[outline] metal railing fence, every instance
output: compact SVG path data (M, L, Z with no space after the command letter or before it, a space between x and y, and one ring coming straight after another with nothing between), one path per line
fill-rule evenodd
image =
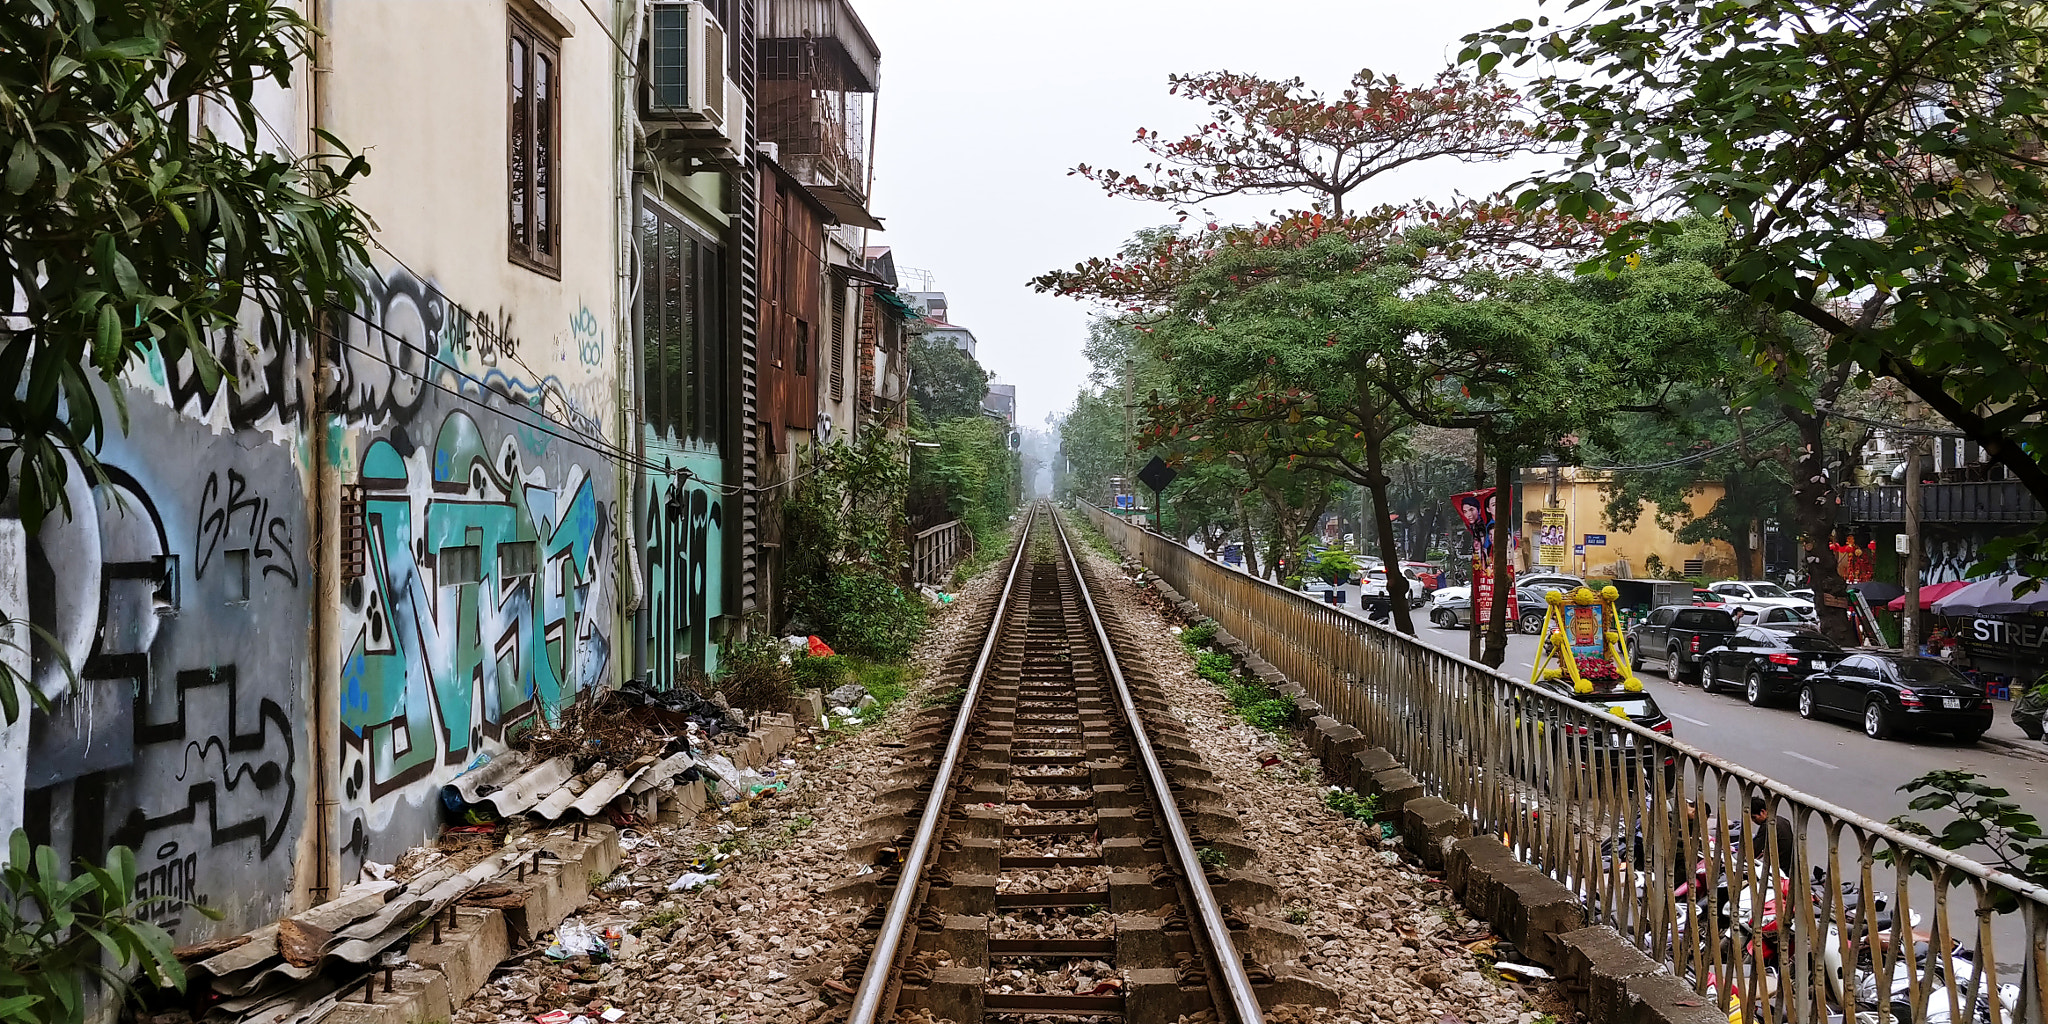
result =
M964 552L963 545L964 531L959 521L955 520L923 530L913 537L912 552L913 583L935 586L942 582Z
M1747 1022L2048 1023L2048 891L1612 714L1568 699L1229 567L1090 505L1087 517L1119 550L1136 559L1302 687L1332 715L1392 754L1432 793L1457 806L1519 856L1575 892L1592 920L1612 926L1723 1009ZM1748 826L1752 796L1789 825L1789 851L1778 827Z

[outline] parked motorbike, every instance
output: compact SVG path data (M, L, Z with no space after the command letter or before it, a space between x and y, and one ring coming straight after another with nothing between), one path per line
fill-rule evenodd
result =
M2044 718L2048 718L2048 683L2042 683L2023 692L2014 700L2011 715L2012 720L2030 739L2041 740L2044 736Z

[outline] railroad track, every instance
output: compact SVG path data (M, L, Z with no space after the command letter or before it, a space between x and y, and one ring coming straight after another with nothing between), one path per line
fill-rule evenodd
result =
M893 1020L899 1009L917 1008L959 1024L1058 1017L1163 1024L1193 1015L1242 1024L1263 1021L1262 1004L1330 1002L1324 989L1298 974L1276 978L1246 954L1284 959L1300 949L1293 929L1258 915L1275 903L1274 887L1240 870L1256 858L1146 671L1121 665L1113 651L1120 618L1084 586L1080 559L1049 504L1028 512L999 597L982 613L981 644L947 668L964 681L959 705L927 710L907 738L905 784L881 797L888 813L872 822L877 842L865 851L877 868L856 885L876 907L864 924L875 930L873 949L849 1009L850 1024Z

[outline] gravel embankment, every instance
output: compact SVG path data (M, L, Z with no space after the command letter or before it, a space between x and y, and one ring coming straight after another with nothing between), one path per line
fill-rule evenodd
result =
M874 799L903 763L897 743L922 694L949 691L959 680L934 678L969 625L999 583L990 571L940 614L919 656L911 694L881 721L853 734L800 739L774 768L795 778L789 791L707 812L685 825L642 828L613 880L579 914L582 924L636 932L610 964L532 954L507 966L456 1015L455 1024L518 1021L557 1008L594 1015L610 1005L626 1012L620 1024L733 1021L794 1024L820 1019L859 978L858 911L827 895L862 869L846 852L869 839L862 827ZM1343 1008L1282 1014L1291 1020L1466 1024L1537 1021L1522 991L1488 977L1466 945L1483 942L1486 928L1463 917L1440 882L1419 874L1379 843L1377 828L1330 812L1307 756L1289 740L1258 731L1233 718L1222 695L1196 676L1155 595L1125 576L1120 567L1089 552L1115 603L1146 640L1126 658L1147 660L1181 710L1243 827L1308 940L1301 963L1345 993ZM666 886L691 869L719 872L715 886L671 893ZM1050 927L1091 931L1109 926L1109 915L1048 922ZM1095 985L1107 970L1072 964L1067 983ZM1062 889L1094 881L1048 876L1013 884ZM703 861L722 849L732 856L707 867ZM999 927L1038 929L1029 922L1006 922Z

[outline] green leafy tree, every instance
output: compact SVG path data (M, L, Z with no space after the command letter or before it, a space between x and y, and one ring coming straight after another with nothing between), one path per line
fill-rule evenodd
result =
M1056 492L1064 499L1076 498L1100 504L1111 500L1110 483L1112 478L1122 475L1128 438L1123 410L1110 399L1089 388L1083 388L1077 393L1073 404L1060 420L1058 427L1061 461L1058 468Z
M261 83L289 84L294 62L305 55L313 30L292 8L259 0L0 0L0 271L0 308L12 311L0 332L0 465L0 499L13 484L20 514L32 531L62 499L70 464L96 474L95 452L109 429L106 399L123 430L122 389L111 385L123 368L155 351L167 362L187 361L209 394L227 376L216 353L222 335L266 347L315 332L317 311L352 298L351 270L366 264L367 223L343 193L369 167L357 157L295 159L266 151L256 91Z
M930 424L963 417L980 417L982 403L988 393L991 376L974 357L942 337L923 333L912 340L909 353L911 374L910 393L913 411L922 422Z
M108 851L104 866L80 862L68 878L53 848L31 846L24 831L16 829L10 838L10 860L0 875L0 1024L76 1024L84 1020L97 986L124 998L134 990L137 971L148 986L181 990L186 978L174 954L170 936L147 919L155 906L178 902L164 897L136 898L137 868L133 851L118 846ZM199 913L217 918L218 912L199 906Z
M1622 264L1643 246L1683 230L1681 216L1691 211L1723 220L1731 233L1719 276L1766 307L1802 318L1824 337L1817 360L1837 372L1893 377L1974 440L2036 496L2048 501L2048 268L2039 255L2042 210L2047 209L2048 15L2026 0L1927 3L1904 0L1733 0L1600 6L1569 0L1552 5L1572 17L1524 19L1469 36L1462 56L1481 70L1555 62L1569 71L1539 76L1531 91L1557 125L1553 138L1571 148L1563 170L1539 180L1520 200L1566 213L1631 206L1651 212L1609 238L1608 265ZM1826 477L1817 430L1808 429L1795 480ZM2037 530L2026 545L2034 573L2048 572L2048 534ZM1807 375L1807 358L1765 346L1755 353Z
M913 449L911 476L913 495L927 494L945 503L949 514L960 521L978 545L995 544L1020 499L1020 464L1016 453L1009 448L1007 427L991 417L977 415L946 420L925 432L927 441L939 447Z

